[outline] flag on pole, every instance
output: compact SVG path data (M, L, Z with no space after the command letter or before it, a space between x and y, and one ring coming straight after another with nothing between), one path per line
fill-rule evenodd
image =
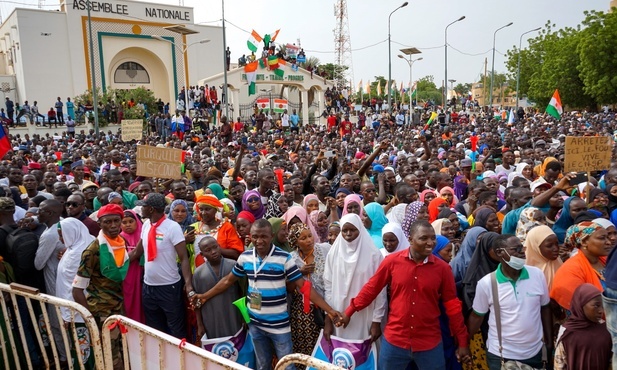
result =
M249 86L248 93L249 96L255 94L256 92L256 74L257 68L259 63L256 61L249 63L244 66L244 71L246 75L246 79Z
M270 70L274 70L278 69L279 65L279 58L275 55L272 55L267 58L268 63L268 67Z
M389 87L390 81L386 81L385 88L384 95L386 95L390 93Z
M378 96L381 96L382 95L381 86L381 82L379 79L378 84L376 90Z
M9 152L12 148L11 143L8 138L8 130L4 125L0 125L0 158L4 157L8 151ZM61 154L57 157L60 161L61 159Z
M400 94L403 95L404 91L403 84L401 81L400 86Z
M427 130L435 120L438 116L437 112L432 111L431 115L424 127L423 130Z
M262 41L263 40L261 36L254 30L253 30L247 42L247 45L249 49L253 52L257 52L259 45Z
M561 117L562 112L563 114L563 109L558 91L556 89L546 109L546 113L547 113L555 118L559 120Z
M365 86L365 93L370 94L371 88L370 80L368 80Z
M416 84L415 82L411 88L411 94L412 98L415 98L416 97L417 89L417 81Z
M363 84L361 79L358 85L358 92L360 92L361 93L363 88Z

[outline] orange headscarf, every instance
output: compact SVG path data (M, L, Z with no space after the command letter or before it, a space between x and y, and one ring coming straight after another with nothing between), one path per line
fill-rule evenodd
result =
M570 310L572 297L577 287L585 283L591 283L601 291L604 290L601 284L597 272L594 270L586 256L580 250L576 255L567 260L557 271L555 274L550 291L550 297L556 301L563 308Z
M440 211L439 207L443 204L447 205L447 201L441 197L437 197L430 202L428 206L429 220L429 222L432 222L436 220Z

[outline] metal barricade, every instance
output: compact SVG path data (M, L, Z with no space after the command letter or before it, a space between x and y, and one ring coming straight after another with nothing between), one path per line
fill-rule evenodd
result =
M294 364L300 364L304 365L308 368L313 368L319 370L341 370L341 368L334 365L312 357L307 355L301 354L289 354L291 355L284 356L278 363L275 370L284 370L288 366Z
M105 360L108 370L113 368L112 338L111 331L118 329L121 335L122 349L122 361L125 369L138 370L191 369L216 370L220 369L251 370L246 367L216 355L206 350L190 344L126 317L118 315L113 315L106 320L102 327L102 338Z
M99 332L95 320L88 310L76 303L49 295L39 293L38 289L14 283L9 285L0 283L0 321L0 343L2 360L0 366L6 369L34 369L34 357L39 357L42 365L47 369L54 367L60 369L59 349L63 348L67 358L68 368L72 370L76 368L73 364L74 353L80 353L72 350L74 342L80 347L75 320L80 314L83 319L85 327L90 333L90 344L94 357L94 364L96 369L104 370L103 355ZM68 309L71 319L70 323L63 323L60 307ZM79 369L84 369L83 361L77 361ZM55 341L53 331L61 338L59 342ZM52 325L52 320L57 320L58 325Z

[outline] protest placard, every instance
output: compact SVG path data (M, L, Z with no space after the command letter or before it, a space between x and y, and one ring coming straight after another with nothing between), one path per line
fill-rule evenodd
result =
M182 149L162 148L142 145L137 145L137 176L154 177L164 179L181 179Z
M564 172L583 172L598 171L607 169L611 166L612 146L609 137L603 136L587 136L575 137L567 136L565 142Z
M121 123L122 136L122 140L126 142L133 140L141 140L143 135L143 120L139 119L134 119L132 120L122 120Z

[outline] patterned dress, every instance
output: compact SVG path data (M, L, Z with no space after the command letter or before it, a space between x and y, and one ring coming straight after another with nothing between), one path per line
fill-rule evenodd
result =
M307 315L303 310L303 297L299 292L294 291L292 299L291 310L291 329L293 348L293 352L311 355L320 333L322 327L317 325L315 321L315 310L320 310L311 303L311 310ZM324 290L323 274L325 265L326 256L328 252L329 244L316 244L313 253L314 257L315 269L314 273L309 276L305 276L305 279L310 280L317 293L323 296ZM305 264L296 249L290 253L299 268ZM297 365L298 369L302 368Z

